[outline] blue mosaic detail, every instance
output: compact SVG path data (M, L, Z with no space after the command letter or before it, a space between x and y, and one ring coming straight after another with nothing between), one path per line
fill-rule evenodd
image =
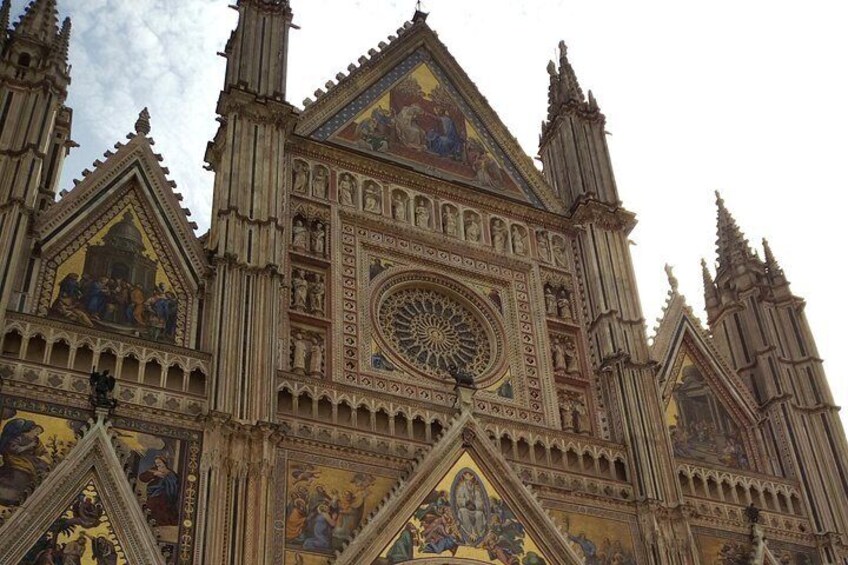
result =
M543 207L542 203L528 186L512 162L494 141L483 124L454 87L443 71L423 48L419 48L356 98L353 102L344 108L311 135L313 139L324 141L376 101L397 82L421 63L425 61L429 69L455 100L465 116L487 143L489 149L493 151L530 201L538 207Z

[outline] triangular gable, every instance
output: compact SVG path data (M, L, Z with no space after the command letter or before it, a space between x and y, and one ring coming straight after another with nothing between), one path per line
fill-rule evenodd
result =
M195 291L199 286L207 269L204 250L193 230L194 224L187 219L185 210L180 205L180 196L172 190L174 185L167 177L167 172L160 164L161 157L154 153L151 146L152 140L142 135L134 135L127 144L118 144L116 153L107 152L105 162L94 163L98 166L61 199L39 217L35 230L43 251L61 243L68 234L77 231L80 225L87 223L105 204L109 203L129 185L133 187L139 199L147 209L155 223L159 235L181 269Z
M301 135L358 149L394 160L424 173L463 183L540 208L561 212L561 205L545 180L465 73L427 25L420 20L408 29L398 30L401 36L369 60L359 59L363 64L302 113L297 132Z
M123 471L122 464L113 447L107 423L100 416L72 451L53 471L0 530L0 554L10 563L22 562L23 558L47 549L55 535L59 544L66 544L65 551L75 551L84 544L79 538L86 539L85 555L92 557L87 562L93 562L93 550L108 558L111 550L118 563L164 565L165 561L133 491ZM92 538L85 538L84 533L89 533Z
M35 227L42 259L32 292L38 298L32 309L38 315L59 317L82 325L189 347L193 345L197 315L197 299L207 267L202 248L146 137L137 135L103 163L41 217Z
M402 563L464 563L508 563L513 556L528 565L559 565L581 563L545 510L489 441L471 413L466 411L459 416L408 477L396 489L371 520L336 559L335 564L355 564L394 565Z
M669 326L661 327L663 351L654 350L661 360L659 379L666 408L665 416L676 457L708 464L747 470L762 470L762 459L753 436L759 420L757 404L746 387L726 364L688 308L676 309L676 325L673 332L669 332Z

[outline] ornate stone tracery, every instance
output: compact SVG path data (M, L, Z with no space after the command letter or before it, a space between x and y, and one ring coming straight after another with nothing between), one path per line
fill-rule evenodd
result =
M492 309L469 290L457 284L422 273L409 272L385 281L374 295L373 312L379 337L391 355L408 368L432 378L443 379L449 377L449 367L456 366L470 372L478 382L488 381L496 374L503 362L502 341L497 339L503 333Z

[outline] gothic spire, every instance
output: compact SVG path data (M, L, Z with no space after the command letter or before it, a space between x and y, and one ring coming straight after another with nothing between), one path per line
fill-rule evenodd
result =
M767 239L763 238L762 242L764 250L766 273L771 282L777 284L784 284L788 282L785 277L785 275L783 270L774 256Z
M44 42L48 42L52 44L54 38L59 31L58 26L58 13L56 4L56 0L33 0L27 7L19 22L16 26L15 31L19 33L28 35Z
M716 190L717 218L717 247L719 270L726 270L735 265L740 265L755 257L748 243L733 217L727 209L719 192Z
M701 262L702 275L704 291L705 304L709 313L709 309L718 305L718 300L717 289L706 261L702 257Z
M552 119L561 104L572 102L581 103L585 102L585 97L577 79L575 72L567 57L567 47L563 40L559 42L559 65L552 61L548 62L547 70L550 76L549 97L549 119Z
M0 9L0 26L2 26L2 41L4 44L10 25L11 0L3 0Z
M54 55L58 57L62 62L67 63L68 58L71 29L71 21L69 17L66 17L62 24L61 29L54 42Z

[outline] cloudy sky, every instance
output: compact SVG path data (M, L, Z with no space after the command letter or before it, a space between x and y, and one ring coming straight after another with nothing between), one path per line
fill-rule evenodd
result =
M844 210L848 209L846 158L848 80L843 69L848 37L844 32L848 4L826 0L799 3L752 0L699 3L666 1L490 0L425 0L430 23L530 155L537 153L539 125L546 113L547 65L560 38L568 42L570 58L584 89L592 89L608 119L609 140L620 193L627 207L637 213L641 224L632 233L634 258L649 330L660 313L668 287L662 265L674 264L682 291L698 313L703 309L699 258L714 261L715 211L713 191L718 189L753 245L766 236L798 294L808 300L807 312L839 404L848 404L848 360L839 357L848 316L843 290L846 284ZM73 16L71 105L74 109L74 137L81 145L67 162L63 187L130 130L141 107L150 106L156 144L203 232L209 225L212 177L202 169L204 148L215 130L214 105L222 82L223 60L217 56L236 21L227 0L59 0L63 13ZM296 22L302 29L291 34L289 100L296 104L412 17L415 0L293 0Z

